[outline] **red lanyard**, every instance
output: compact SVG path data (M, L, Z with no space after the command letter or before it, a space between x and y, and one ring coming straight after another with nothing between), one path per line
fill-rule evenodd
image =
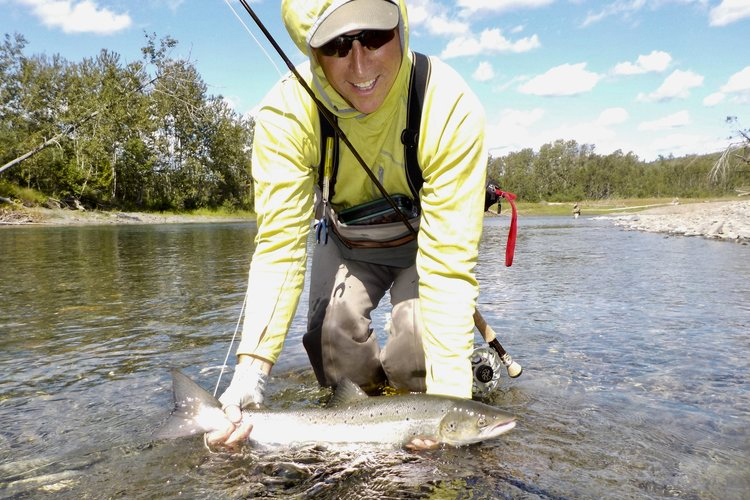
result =
M517 234L517 209L514 200L517 198L515 194L497 189L496 194L506 199L510 203L512 210L511 222L507 242L505 263L506 267L511 267L513 260Z

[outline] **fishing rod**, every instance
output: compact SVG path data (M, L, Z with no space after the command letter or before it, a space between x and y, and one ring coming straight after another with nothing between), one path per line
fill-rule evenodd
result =
M246 0L240 0L240 3L264 35L274 48L289 69L312 99L325 118L333 128L335 132L346 145L357 160L359 164L394 210L395 210L401 220L411 233L416 236L417 232L415 228L411 225L407 216L396 203L380 182L353 145L338 124L336 118L315 95L313 91L297 70L294 65L250 6Z

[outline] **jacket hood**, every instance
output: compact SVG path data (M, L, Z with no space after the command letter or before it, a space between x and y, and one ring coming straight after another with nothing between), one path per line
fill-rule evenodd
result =
M349 118L363 115L343 99L327 80L321 67L318 63L309 42L312 35L312 29L337 8L351 0L282 0L281 7L282 19L291 38L299 49L307 56L312 74L312 88L318 98L325 104L328 109L340 118ZM391 108L399 98L399 89L405 88L405 81L408 81L411 65L411 55L408 49L408 24L405 0L391 0L399 5L400 17L398 28L401 42L402 58L400 69L393 86L381 108ZM379 110L372 114L378 114Z

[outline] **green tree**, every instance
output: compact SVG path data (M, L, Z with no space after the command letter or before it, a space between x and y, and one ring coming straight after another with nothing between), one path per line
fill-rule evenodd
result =
M104 50L94 57L73 64L57 56L24 56L25 39L21 35L7 36L0 50L0 94L3 99L0 111L0 156L4 161L0 170L12 182L34 188L55 197L80 199L88 206L116 206L152 209L213 207L220 206L250 208L252 203L249 172L250 152L252 144L252 120L245 120L230 109L221 97L208 95L206 86L191 61L172 59L169 54L178 42L169 36L158 40L154 34L146 36L142 61L123 65L118 54Z

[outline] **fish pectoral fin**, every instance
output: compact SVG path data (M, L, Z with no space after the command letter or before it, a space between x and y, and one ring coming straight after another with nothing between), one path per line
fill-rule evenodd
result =
M330 407L334 407L344 405L356 401L367 399L369 396L355 383L349 379L342 379L338 384L330 401L327 406Z

